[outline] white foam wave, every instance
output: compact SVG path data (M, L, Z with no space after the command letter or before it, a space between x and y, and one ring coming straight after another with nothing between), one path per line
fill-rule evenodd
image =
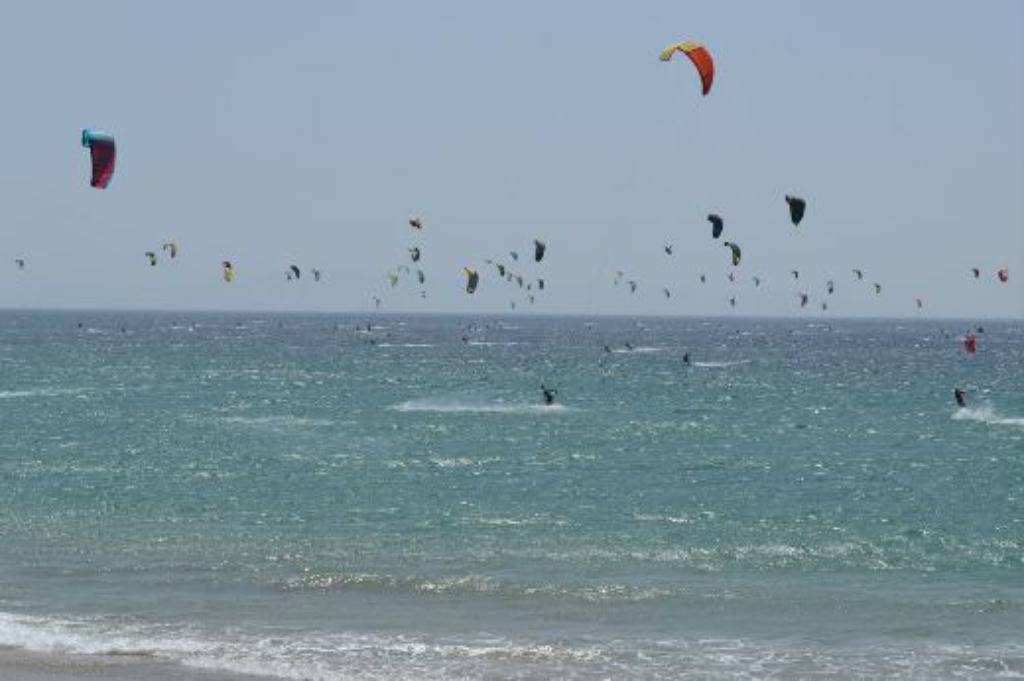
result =
M384 635L371 633L280 630L200 629L194 626L147 623L119 618L76 618L42 617L0 612L0 645L42 653L138 657L203 669L308 681L345 679L444 678L612 678L637 679L720 678L830 678L839 675L854 678L1019 678L1024 668L1024 647L1014 643L993 646L925 643L918 645L885 644L830 648L773 641L754 641L726 638L660 638L655 640L626 637L612 641L523 638L483 634L467 636L434 636L416 633Z
M465 413L524 414L548 415L563 413L574 410L564 405L558 404L549 405L522 403L480 403L436 400L410 400L391 407L393 411L404 412Z
M0 391L0 399L10 399L40 397L54 397L66 395L73 395L82 393L86 389L78 388L57 389L55 388L39 388L39 389L4 391Z
M376 347L385 348L393 348L397 347L404 348L427 348L434 347L434 344L424 343L378 343Z
M473 459L466 457L449 457L447 458L434 458L430 459L431 463L442 468L459 468L483 465L500 461L499 457L492 457L481 459Z
M497 637L477 637L460 640L448 640L418 635L379 636L374 634L309 632L256 635L236 631L204 632L190 627L136 623L100 619L67 619L0 613L0 646L14 647L40 653L109 656L132 656L179 663L189 667L307 681L333 681L337 679L450 678L449 665L508 668L529 664L556 670L605 661L606 653L596 646L571 646L558 643L515 641Z
M227 416L216 419L221 423L242 425L246 426L275 428L282 427L321 427L333 425L333 421L326 419L307 418L289 415L274 415L258 417Z
M650 522L660 522L674 524L690 524L694 522L693 518L686 514L676 516L655 514L634 514L634 519L639 521Z
M704 362L698 361L692 362L693 366L703 368L722 368L750 363L750 360L736 360L734 361L716 361Z
M951 418L954 420L964 420L985 423L991 425L996 425L1024 427L1024 417L1007 417L999 415L990 404L976 407L967 407L961 408L954 412Z
M617 354L640 353L652 353L664 351L665 348L650 346L636 346L638 347L613 349L612 352Z

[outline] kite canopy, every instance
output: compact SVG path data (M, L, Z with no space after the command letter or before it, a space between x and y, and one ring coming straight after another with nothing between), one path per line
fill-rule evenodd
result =
M170 257L173 259L177 256L178 248L176 242L173 241L162 244L162 250L169 253Z
M806 205L805 200L791 195L786 195L785 199L789 207L790 215L794 226L798 226L804 216Z
M1008 282L1008 268L1004 267L998 270L997 275L1000 281L1004 283Z
M718 214L709 214L707 218L712 224L712 237L715 239L719 238L724 228L724 221Z
M534 240L535 250L535 262L540 262L543 258L545 254L546 250L546 243L536 239Z
M108 185L114 172L116 156L115 138L109 133L84 129L82 133L82 146L90 149L92 164L91 186L96 188L105 189Z
M739 246L734 243L730 242L724 242L725 246L731 249L732 258L732 262L733 266L739 266L741 259L741 250Z
M670 61L676 52L684 53L696 68L701 79L702 89L702 95L706 96L710 91L714 77L714 64L710 52L701 44L691 41L684 41L671 44L661 51L658 58L662 61Z
M467 277L466 291L470 294L474 293L479 282L479 275L476 270L465 266L464 271Z
M232 282L234 275L233 266L230 261L222 261L222 272L224 280L228 283Z

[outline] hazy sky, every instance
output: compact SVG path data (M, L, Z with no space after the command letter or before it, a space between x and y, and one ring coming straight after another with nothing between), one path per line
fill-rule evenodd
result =
M379 294L387 311L502 311L521 294L496 278L483 261L515 249L527 255L535 236L548 240L548 259L522 271L543 274L549 285L531 312L685 314L817 314L827 278L837 281L829 315L914 315L914 296L924 297L926 315L1024 317L1024 2L672 2L339 2L11 3L0 26L0 75L4 84L0 307L71 307L362 310ZM83 126L108 130L118 138L118 168L108 190L88 187L88 154L78 140ZM686 60L659 63L656 53L670 41L702 40L714 54L718 73L710 96L701 98L697 74ZM709 237L708 212L719 212L745 254L734 285L727 282L728 251ZM408 280L389 290L385 273L408 260L407 247L422 246L428 299ZM182 245L179 258L150 269L142 255L172 237ZM807 216L797 231L789 225L784 193L806 196ZM284 270L291 263L324 270L324 282L285 282ZM461 268L471 263L483 274L478 294L466 296ZM619 268L641 284L636 297L611 282ZM227 257L237 265L234 284L222 283L218 263ZM418 235L405 223L412 212L422 213L426 228ZM996 282L995 270L1009 265L1010 284ZM806 290L813 299L801 312L795 293ZM853 282L852 267L865 270L865 283ZM29 261L24 273L13 266L15 256ZM978 282L967 273L973 265L984 271Z

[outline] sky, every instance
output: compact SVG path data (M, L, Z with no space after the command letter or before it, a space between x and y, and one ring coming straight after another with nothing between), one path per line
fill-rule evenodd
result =
M381 310L473 313L519 311L540 313L698 315L817 315L826 298L834 316L1024 317L1024 2L642 2L310 2L15 3L0 24L0 75L4 84L5 162L0 165L0 307L353 311L373 310L372 295L383 299ZM108 190L90 188L88 151L79 144L84 126L115 134L119 163ZM685 59L662 64L656 55L668 42L699 40L714 54L717 75L710 96L701 97L698 74ZM498 280L487 259L499 259L548 284L531 306L517 287ZM427 298L407 275L392 289L385 276L407 260L410 246L422 247ZM706 215L722 214L726 238L743 246L743 261L730 284L728 250L711 238ZM150 268L142 255L173 238L182 247L179 257ZM783 197L788 192L808 199L806 219L794 230ZM286 282L285 269L291 264L322 269L324 281ZM482 272L477 294L465 294L464 265ZM526 262L535 237L548 243L543 263ZM635 296L612 282L619 269L639 284ZM233 284L219 278L224 258L236 264ZM406 224L413 213L423 216L422 233ZM994 277L1002 265L1010 268L1009 284ZM799 308L800 291L812 297L807 310ZM835 295L825 296L826 280L835 280Z

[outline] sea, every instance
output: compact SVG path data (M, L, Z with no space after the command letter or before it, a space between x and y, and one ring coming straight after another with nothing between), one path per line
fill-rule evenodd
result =
M48 654L144 657L188 669L292 679L1024 679L1024 321L573 317L0 311L0 648ZM966 355L959 339L980 325L977 354ZM557 390L555 405L544 406L540 385ZM957 385L968 390L966 408L952 399Z

